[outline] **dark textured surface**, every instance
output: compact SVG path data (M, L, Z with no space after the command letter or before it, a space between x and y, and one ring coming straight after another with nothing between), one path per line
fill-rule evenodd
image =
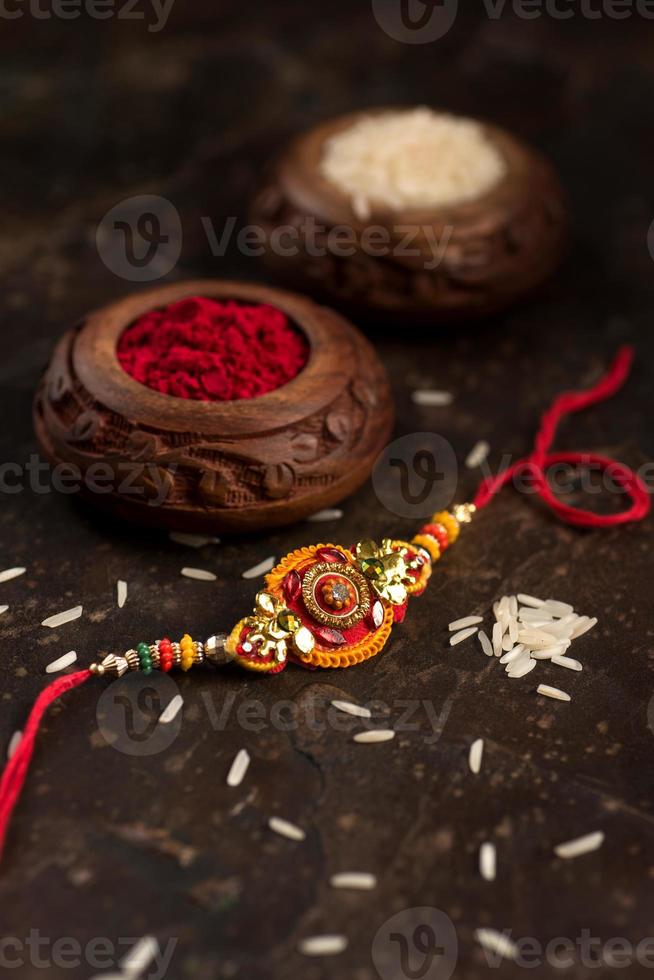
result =
M74 692L48 718L0 871L2 934L25 940L33 928L49 939L154 936L177 940L169 978L373 978L372 940L382 923L399 910L430 905L448 913L459 934L458 978L469 980L490 972L472 934L479 925L513 929L516 937L624 937L636 943L653 933L654 824L652 748L647 709L652 692L651 525L585 535L555 524L536 503L506 492L445 559L383 656L351 671L308 674L294 668L267 682L230 671L178 678L185 703L182 731L165 753L143 758L114 751L97 730L98 685ZM131 287L106 270L94 249L95 225L110 206L136 193L164 193L182 213L186 239L176 277L199 274L261 277L256 263L233 252L214 260L206 246L198 216L241 215L261 164L287 135L330 114L370 104L426 102L490 117L544 149L559 167L571 204L575 235L567 263L552 285L529 306L470 331L392 335L370 329L392 377L398 408L398 434L432 427L453 442L460 460L482 435L494 446L493 460L528 447L539 412L557 389L596 377L619 341L635 341L639 360L633 379L617 400L565 425L561 448L595 448L637 465L652 455L652 263L645 240L654 209L651 198L652 22L636 19L495 19L468 10L440 43L411 47L393 42L377 27L367 3L184 3L179 1L165 30L151 35L140 22L3 21L0 59L3 214L0 254L3 288L2 459L24 463L35 450L30 423L31 391L62 327ZM200 634L228 626L250 608L253 589L238 573L263 558L328 536L347 542L363 533L405 532L407 525L385 511L368 485L347 503L338 525L309 525L190 553L161 536L111 524L65 495L29 491L1 497L2 567L25 564L27 575L1 587L2 704L2 751L44 683L43 665L73 647L83 663L102 651L190 626ZM553 595L602 618L600 626L574 646L585 667L581 676L544 666L522 681L509 681L470 644L448 651L445 626L455 616L488 611L496 596L513 589ZM417 728L382 746L354 745L346 730L317 730L306 721L334 695L387 705L374 716L397 724L407 700L418 699ZM309 962L294 951L302 936L324 931L347 932L351 947L338 958ZM552 855L553 844L599 827L608 837L600 852L566 865ZM330 891L328 875L350 869L374 870L380 882L374 894ZM415 408L408 393L418 385L455 391L456 404L448 411ZM476 870L476 849L485 838L498 841L499 879L483 884ZM275 812L307 828L307 842L295 844L270 834L264 823ZM254 757L246 781L237 791L224 785L229 763L241 745ZM51 633L38 625L44 617L81 601L83 619ZM301 723L290 733L269 720L279 700L295 702ZM564 705L534 696L534 678L567 687L574 701ZM615 970L578 963L566 972L545 966L535 975L609 977ZM467 748L478 735L487 739L483 771L476 779L467 772ZM247 699L261 703L266 725L257 734L236 713ZM180 579L185 563L216 570L216 585ZM52 977L88 977L98 972L88 966L50 968ZM114 603L116 578L129 581L129 601L121 612ZM224 723L207 711L207 698L219 710L225 698L234 705ZM45 975L24 952L21 978ZM464 469L458 496L470 495L474 482ZM522 976L524 970L505 964L497 976Z

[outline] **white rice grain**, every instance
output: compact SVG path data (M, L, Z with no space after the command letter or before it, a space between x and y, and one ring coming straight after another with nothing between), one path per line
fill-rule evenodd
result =
M181 532L170 532L169 537L173 542L186 546L198 549L209 544L220 544L220 538L196 534Z
M6 612L9 608L9 606L7 605L1 605L0 608L0 615Z
M479 865L480 873L483 879L490 882L495 880L496 876L496 846L491 842L485 842L480 846L479 859Z
M301 941L298 947L300 953L307 956L320 956L337 955L344 951L348 945L348 939L343 935L331 934L333 935L312 936Z
M227 777L227 785L230 787L238 787L242 782L248 769L250 762L250 756L246 749L243 748L238 752L233 761Z
M500 659L500 663L508 665L517 660L521 655L525 654L525 649L523 645L519 644L511 650L505 653Z
M18 730L13 733L8 745L6 758L8 762L15 753L22 738L22 731Z
M127 583L123 580L117 580L117 602L118 608L123 608L125 604L127 597L127 592L128 588Z
M518 638L519 642L529 649L544 649L555 644L557 638L550 633L538 629L532 628L519 631Z
M146 936L136 942L122 959L120 963L121 975L127 980L136 980L143 975L153 960L159 954L159 945L157 939L151 936Z
M550 698L568 702L572 701L570 695L563 691L545 684L540 684L537 689L537 693Z
M480 440L475 445L470 452L465 460L465 464L468 469L474 469L480 466L488 457L490 450L490 444L485 440Z
M451 405L453 401L453 395L446 391L426 389L414 390L411 397L414 404L426 407L445 407Z
M502 639L503 633L501 624L497 622L493 625L492 636L492 642L495 657L500 657L502 654Z
M479 944L491 952L493 952L507 959L516 959L519 953L519 948L506 934L490 928L480 928L475 930L475 937Z
M375 875L363 872L342 872L331 876L330 881L331 887L336 888L360 890L370 890L375 888L377 884L377 879Z
M483 738L479 738L474 741L470 747L468 759L469 767L471 772L476 775L480 773L483 756L484 742Z
M362 744L374 744L389 741L395 738L395 731L388 729L373 729L375 730L364 731L353 736L353 741Z
M338 710L351 715L364 718L371 718L371 711L367 708L358 705L353 703L337 700L332 700L330 704Z
M574 640L585 634L587 632L594 628L594 627L599 622L597 618L580 617L580 619L570 634L570 638Z
M183 705L183 698L180 694L174 696L158 718L158 723L164 725L171 723L178 715Z
M184 567L181 571L181 575L192 580L213 582L216 581L217 577L214 573L207 570L190 567Z
M269 819L268 823L269 829L281 836L294 841L303 841L306 837L305 831L290 822L278 817L274 816Z
M275 564L275 556L268 557L256 565L248 569L242 573L242 578L247 579L253 579L261 576L271 571Z
M478 632L478 627L473 626L455 633L450 638L450 646L455 646L472 636Z
M510 665L507 669L508 676L513 679L517 679L525 676L533 670L537 665L537 661L530 657L525 657Z
M523 593L518 593L517 598L518 602L525 606L536 608L542 607L545 603L545 600Z
M597 831L563 843L555 847L554 850L557 856L564 859L571 859L594 851L600 848L604 842L605 838L605 834L601 831Z
M562 618L573 613L574 609L572 605L552 599L547 599L541 611L548 613L557 618Z
M481 645L483 651L488 657L492 657L494 652L492 642L484 631L479 631L478 636L479 641Z
M319 511L311 515L307 519L308 522L313 522L317 523L338 520L342 519L343 515L343 511L336 508L328 508Z
M22 575L26 572L26 568L22 567L15 567L0 571L0 583L4 583Z
M448 626L448 630L452 632L453 631L462 630L466 628L483 622L483 617L471 615L452 622Z
M583 665L578 660L560 655L556 655L552 657L552 664L576 671L583 671Z
M63 670L70 666L77 661L77 655L75 651L69 651L69 652L48 664L45 668L45 672L49 674L58 672Z
M45 619L41 624L42 626L51 628L53 629L77 619L81 617L83 612L83 606L79 605L70 609Z

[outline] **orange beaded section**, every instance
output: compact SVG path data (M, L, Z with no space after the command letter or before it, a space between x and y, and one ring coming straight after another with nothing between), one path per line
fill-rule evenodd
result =
M433 514L431 523L441 523L445 528L449 538L450 544L454 544L459 537L460 529L459 521L448 511L443 511Z
M194 642L189 634L185 634L180 641L181 660L180 665L182 670L187 671L192 667L195 660L196 646Z
M394 607L386 607L384 613L384 619L381 625L376 631L354 645L344 650L330 651L320 650L316 648L308 654L298 657L303 664L323 668L335 668L352 666L371 658L380 652L385 645L391 632L394 621Z
M433 562L436 562L441 557L441 551L439 543L433 536L426 534L417 534L412 540L412 544L420 546L427 550Z
M271 591L281 587L285 577L290 571L301 568L305 564L316 560L317 552L323 549L333 549L342 553L349 562L355 563L354 556L346 548L332 544L318 544L297 549L284 557L280 562L265 578L266 584ZM339 563L335 561L333 571L337 572Z

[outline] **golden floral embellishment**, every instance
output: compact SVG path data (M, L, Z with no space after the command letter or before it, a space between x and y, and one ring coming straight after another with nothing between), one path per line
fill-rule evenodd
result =
M358 543L355 548L355 553L360 570L369 581L375 591L381 598L394 605L403 605L407 600L406 582L408 574L407 564L402 553L393 549L391 539L385 538L379 547L374 541L367 540Z
M253 616L247 618L245 624L252 631L248 634L247 641L251 646L257 646L259 655L263 657L273 654L278 663L285 661L288 653L289 641L295 651L301 654L310 652L316 644L313 635L302 623L300 617L274 596L266 592L260 592L256 597L256 608Z

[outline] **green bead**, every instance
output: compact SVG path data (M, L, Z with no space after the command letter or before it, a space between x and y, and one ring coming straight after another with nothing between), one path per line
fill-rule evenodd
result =
M142 666L142 673L145 675L149 675L152 673L153 669L151 665L151 664L146 666Z

